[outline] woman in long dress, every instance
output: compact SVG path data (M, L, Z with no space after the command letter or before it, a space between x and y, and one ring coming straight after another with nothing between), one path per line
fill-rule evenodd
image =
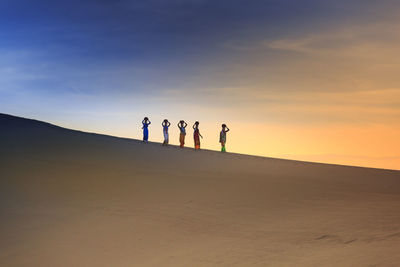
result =
M163 145L167 146L169 142L169 138L168 129L171 124L170 123L167 119L165 119L162 124L163 128L164 140Z
M181 120L178 124L179 125L177 125L180 130L180 137L179 139L180 143L180 147L183 148L185 143L186 130L185 128L187 127L187 123L185 121Z
M194 132L194 142L195 148L196 150L200 149L200 137L203 138L201 134L200 133L198 126L199 126L199 122L197 120L193 126Z
M225 143L226 145L226 133L229 132L230 129L225 125L227 124L222 124L222 129L220 133L221 152L226 152Z
M148 142L148 137L149 133L148 131L148 127L151 123L149 119L147 118L149 117L145 117L142 122L143 136L143 142Z

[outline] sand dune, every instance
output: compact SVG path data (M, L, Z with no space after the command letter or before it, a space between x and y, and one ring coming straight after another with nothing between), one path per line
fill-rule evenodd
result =
M0 217L0 266L400 266L400 171L383 170L302 162L179 148L174 146L164 147L157 143L142 144L140 141L74 131L44 123L0 114Z

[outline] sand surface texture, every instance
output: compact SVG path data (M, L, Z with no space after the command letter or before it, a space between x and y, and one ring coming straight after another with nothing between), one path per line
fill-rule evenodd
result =
M164 147L155 143L144 144L139 141L73 131L40 122L0 114L0 266L400 266L400 171L393 171L301 162L198 150ZM187 144L192 144L191 134L188 134Z

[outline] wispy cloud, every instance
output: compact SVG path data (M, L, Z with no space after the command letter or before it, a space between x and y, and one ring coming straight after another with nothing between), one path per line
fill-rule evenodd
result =
M293 37L271 40L267 40L263 41L263 45L268 48L287 51L297 52L312 55L342 56L350 58L358 57L362 58L388 61L386 60L395 52L400 50L398 44L400 40L400 25L398 20L381 23L373 23L355 26L345 26L328 30L325 32L313 33L298 37Z

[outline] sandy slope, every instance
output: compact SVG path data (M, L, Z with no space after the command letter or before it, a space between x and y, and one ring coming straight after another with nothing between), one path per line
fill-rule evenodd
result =
M138 141L72 131L35 121L0 115L0 266L400 266L400 171L392 171L308 163L205 151L182 150L176 147L162 147L158 144L143 144Z

